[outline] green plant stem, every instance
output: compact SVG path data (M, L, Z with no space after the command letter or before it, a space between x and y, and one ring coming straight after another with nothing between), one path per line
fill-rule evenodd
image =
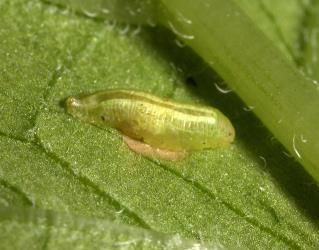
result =
M303 165L314 178L319 182L319 132L318 128L319 122L319 91L315 84L307 80L281 53L252 22L232 0L208 0L188 1L186 5L184 0L171 1L167 0L162 0L162 14L161 21L170 28L186 43L207 61L222 77L227 83L244 101L247 105L252 106L255 113L276 137Z

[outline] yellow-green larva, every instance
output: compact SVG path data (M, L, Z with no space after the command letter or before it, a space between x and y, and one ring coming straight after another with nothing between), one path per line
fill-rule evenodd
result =
M129 90L107 90L79 98L69 97L66 103L67 110L70 114L79 119L102 127L109 126L116 128L125 135L135 140L143 142L155 148L163 149L173 151L189 151L226 146L234 140L235 132L230 120L218 110L214 108L205 106L196 106L178 103L160 98L144 92Z

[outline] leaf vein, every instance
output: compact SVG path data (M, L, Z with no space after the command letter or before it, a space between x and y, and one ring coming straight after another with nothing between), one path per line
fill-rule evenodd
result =
M114 198L108 193L100 189L97 184L96 184L86 177L77 174L73 171L68 162L61 158L53 152L48 151L44 146L41 141L40 138L36 137L37 139L37 144L39 149L43 152L51 159L57 163L61 166L70 174L78 179L83 185L88 186L93 189L95 193L100 196L107 199L115 208L119 210L124 208L123 213L124 214L129 217L133 219L139 226L144 228L147 229L151 229L151 228L147 223L146 221L145 221L134 212L127 207L122 204Z
M102 190L94 183L87 178L86 177L77 175L71 168L69 163L62 159L58 156L52 152L50 152L45 148L40 139L36 137L35 141L31 141L31 142L24 138L8 135L0 131L0 137L4 137L12 140L22 142L23 144L27 144L32 145L42 152L49 158L59 165L64 169L70 174L78 179L82 184L90 187L99 196L107 199L115 208L119 210L124 208L123 213L127 216L131 218L141 227L148 229L152 228L140 217L135 213L115 199L109 194ZM19 193L24 194L20 190ZM1 179L0 180L0 184L2 184ZM29 204L32 204L31 200Z
M29 206L33 206L34 205L32 201L28 198L27 194L20 189L16 186L1 178L0 179L0 185L1 185L6 188L15 193L19 196L20 196L22 200L24 203L25 204Z
M270 228L262 224L257 220L253 218L249 217L240 209L235 207L234 205L213 193L209 189L198 182L193 180L190 180L186 178L180 173L161 163L160 163L148 158L148 160L165 170L176 176L200 191L206 195L207 195L213 200L215 200L219 202L225 206L225 207L233 212L247 222L253 226L258 228L260 230L280 240L291 247L295 249L301 249L298 243L281 234L277 232L275 232Z

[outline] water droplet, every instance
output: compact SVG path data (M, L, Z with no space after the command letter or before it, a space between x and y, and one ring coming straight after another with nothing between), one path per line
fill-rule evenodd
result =
M138 35L141 31L141 27L139 24L134 31L133 29L132 35L134 36Z
M125 208L123 208L120 210L115 212L116 214L120 214L124 212Z
M299 159L302 159L301 155L297 149L296 146L296 142L295 138L296 140L296 135L294 135L293 138L293 143L292 147L293 145L293 149L295 153Z
M251 111L256 107L252 106L246 106L248 107L243 107L243 110L249 112Z
M277 142L275 137L273 136L271 136L270 139L271 143Z
M170 62L169 64L172 68L174 70L178 72L183 73L183 70L175 65L173 62Z
M114 243L115 246L125 246L132 245L136 245L137 241L138 240L130 240L126 241L118 242Z
M285 151L282 151L284 155L288 157L289 158L293 158L293 156L289 153Z
M266 157L260 156L259 157L263 162L265 168L267 166L267 162L265 158Z
M119 31L120 35L125 35L129 32L130 28L130 25L129 24L127 25L122 29Z
M110 10L106 8L102 8L101 11L101 12L105 14L109 14L110 12Z
M309 141L305 138L304 137L301 133L300 138L303 143L307 143Z
M192 24L192 21L184 16L182 13L178 12L177 15L178 20L187 24Z
M177 39L174 40L177 46L181 48L182 48L186 46L185 43L184 43L181 41Z
M195 37L192 35L185 34L179 31L175 28L171 22L168 22L169 27L170 27L173 32L173 33L182 38L186 40L193 40Z
M89 16L87 17L95 18L98 14L99 13L91 11L84 9L82 11L84 15Z
M221 87L216 83L215 82L215 86L218 91L224 94L226 94L232 92L232 90L228 89L224 89Z

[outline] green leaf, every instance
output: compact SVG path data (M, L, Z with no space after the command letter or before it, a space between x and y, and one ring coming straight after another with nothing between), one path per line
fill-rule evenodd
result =
M90 218L46 211L35 209L30 209L14 208L6 209L0 208L0 219L1 223L0 232L1 245L2 249L37 249L41 248L50 249L97 249L101 248L114 249L175 249L210 248L220 249L219 245L200 245L191 241L183 239L177 235L171 236L154 232L149 230L145 230L124 225L114 224L102 219ZM20 237L17 242L16 238L17 233Z
M0 56L0 204L3 208L0 212L0 246L7 249L20 248L31 245L35 248L46 247L50 249L73 248L119 247L126 248L123 242L135 242L130 248L172 248L183 249L193 246L203 247L210 246L230 248L299 248L312 249L319 245L318 222L319 189L299 164L284 154L281 146L251 113L244 110L244 105L234 93L222 94L213 85L223 83L188 47L181 48L176 45L174 36L166 30L111 24L98 19L90 19L68 10L37 1L15 0L2 0L0 4L0 41L1 45ZM66 114L63 102L68 96L90 93L108 88L132 88L151 92L159 96L172 98L179 101L214 105L224 112L232 121L236 129L237 137L235 143L227 148L195 152L188 158L180 162L172 162L142 157L130 151L123 142L120 134L112 128L104 130L79 121ZM291 44L295 38L287 35L285 44ZM282 26L283 34L293 34Z

